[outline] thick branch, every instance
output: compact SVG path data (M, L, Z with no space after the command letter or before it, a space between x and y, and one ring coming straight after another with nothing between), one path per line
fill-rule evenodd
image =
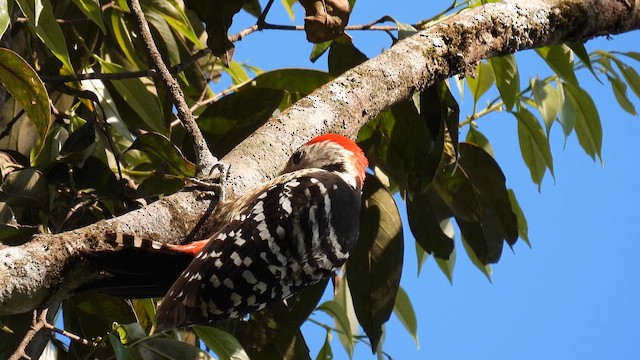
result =
M354 137L362 125L389 106L409 97L412 93L456 74L464 73L483 58L551 44L588 39L595 36L625 32L640 28L640 0L566 0L560 1L520 0L491 4L464 12L402 41L388 51L347 72L300 101L262 127L226 156L222 161L231 165L226 195L233 198L276 174L293 151L309 138L322 133L335 132ZM74 261L78 248L99 248L106 231L119 231L169 242L183 241L207 211L210 202L196 199L197 194L181 192L123 216L59 235L39 235L24 246L0 249L0 315L25 312L43 304L54 294L64 296L93 275ZM206 223L196 236L206 233L209 229Z

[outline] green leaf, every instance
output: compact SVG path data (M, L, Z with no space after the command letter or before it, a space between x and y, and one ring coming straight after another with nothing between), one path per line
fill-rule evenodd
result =
M431 140L428 151L424 152L418 158L427 157L431 159L425 163L417 166L425 169L425 174L424 178L428 180L433 177L440 162L446 136L444 134L442 130L444 125L449 136L446 141L452 145L456 157L458 153L460 108L458 103L450 91L447 82L440 82L420 92L419 101L420 114L426 122L429 130L429 139L421 140Z
M51 3L47 0L39 0L43 6L39 17L36 24L31 23L35 21L36 12L35 2L28 0L16 0L16 2L24 14L29 20L28 25L33 28L36 33L46 46L63 65L64 71L69 74L73 74L74 70L70 59L64 35L59 25L56 20Z
M265 88L247 88L243 90L233 93L208 106L198 118L198 123L208 142L212 147L212 152L221 157L233 148L267 121L277 109L284 96L284 91Z
M203 343L217 354L220 360L251 360L236 338L232 335L222 330L209 326L196 326L191 327Z
M151 130L161 133L165 133L165 125L163 122L164 117L157 97L150 93L148 89L140 79L134 78L133 79L113 80L111 82L120 95L124 100L144 122ZM119 65L99 59L104 73L115 73L127 71Z
M222 69L231 76L232 82L235 85L246 83L250 80L250 76L242 65L242 64L236 61L231 61L227 67Z
M519 204L513 190L509 188L508 192L511 205L512 209L517 217L518 227L518 233L519 237L525 241L530 248L531 244L529 240L528 233L528 225L524 213Z
M609 76L607 77L611 84L614 95L617 101L623 110L632 115L637 115L635 107L628 97L627 92L627 86L620 78Z
M144 198L156 196L166 196L175 193L184 187L185 183L183 180L172 175L169 175L157 173L142 181L136 190L136 198Z
M322 347L316 357L316 360L332 360L333 358L333 354L330 342L332 337L331 331L329 330L328 329L326 336L325 341Z
M574 69L574 62L572 58L572 53L569 47L565 45L555 45L535 49L539 56L541 56L552 70L560 77L572 85L579 86L577 77L576 77Z
M475 76L467 76L466 81L474 99L474 104L477 104L481 96L487 92L495 82L495 77L493 71L492 66L485 62L479 62L475 70Z
M332 76L336 77L348 70L368 60L367 56L355 47L351 39L348 35L344 34L333 40L329 50L328 63L329 72Z
M33 168L27 168L20 170L14 171L5 176L0 187L0 201L4 201L11 206L28 207L37 207L44 210L49 210L50 190L46 178L40 171Z
M463 232L462 239L463 245L468 256L471 260L474 265L485 275L490 282L492 282L491 275L492 277L492 269L490 265L486 264L482 261L480 261L476 254L475 250L471 247ZM468 235L479 235L476 233L468 233Z
M416 241L415 243L415 247L417 259L417 276L419 276L421 272L423 266L427 260L429 256L429 253L424 250L420 244Z
M106 28L104 22L102 18L102 12L100 6L99 0L73 0L74 4L80 9L85 16L96 24L101 30L103 34L106 34Z
M443 226L446 226L447 221L451 215L449 211L443 209L433 197L437 196L432 189L428 193L422 194L417 194L407 200L407 215L410 228L418 244L428 253L442 259L448 259L454 248L454 244L452 236L447 235Z
M161 14L171 28L172 28L178 33L182 35L196 45L196 49L202 48L201 43L182 7L182 2L175 0L148 0L143 3Z
M139 343L135 347L144 359L164 359L168 360L187 359L198 359L202 360L209 359L213 360L213 357L196 346L174 339L155 337L157 338L150 338Z
M439 220L441 221L449 217L454 215L458 218L464 219L468 221L479 221L481 214L480 206L477 195L472 186L466 173L460 169L457 163L453 162L443 166L432 186L429 192L429 200L435 209L439 209ZM441 258L448 258L446 255Z
M521 153L526 165L529 169L532 180L537 184L539 189L547 169L548 168L553 177L554 175L553 160L548 139L540 124L532 113L523 107L513 114L518 118L518 134Z
M597 75L594 70L591 61L590 57L584 46L583 42L572 42L566 44L578 57L589 70L593 75L597 79L598 79Z
M554 87L547 83L536 78L532 82L531 86L534 99L546 128L546 133L549 134L552 124L558 116L562 102L562 97Z
M402 222L395 202L391 193L374 176L367 176L363 190L363 208L361 212L361 223L359 239L347 263L347 274L357 318L371 342L372 350L376 350L382 334L382 326L389 318L392 312L401 275L403 259L403 245Z
M294 4L298 1L296 0L281 0L281 2L292 22L293 21L295 20L295 16L293 8L293 4Z
M142 360L142 358L138 352L132 348L127 347L120 342L117 337L112 334L108 334L109 341L115 353L116 360Z
M310 52L309 60L314 63L327 51L333 42L333 40L323 42L314 44L311 53Z
M636 96L640 98L640 76L637 71L633 68L624 64L620 61L616 61L616 63L620 69L623 76L626 81L636 95Z
M476 145L481 148L486 152L493 156L494 156L493 149L489 141L489 139L474 126L470 126L465 141Z
M47 134L50 124L50 110L49 97L46 88L34 70L29 64L16 53L8 49L0 48L0 82L5 89L12 95L25 111L36 128L41 140Z
M517 241L518 231L517 218L513 212L506 187L506 179L495 159L478 147L467 143L460 143L461 155L459 161L459 171L466 173L478 198L481 208L481 214L480 221L469 221L456 217L457 222L464 237L471 247L477 257L483 265L497 262L501 256L504 240L511 246Z
M136 149L158 158L161 162L171 174L182 177L191 177L195 176L195 165L185 158L179 148L172 144L170 140L162 134L154 133L146 133L137 138L128 150Z
M516 97L520 90L520 82L518 68L513 54L503 56L490 58L488 63L492 66L495 77L495 82L507 110L511 110L516 102Z
M149 24L151 26L156 30L159 36L155 36L154 40L163 56L168 66L172 66L180 63L180 55L177 41L165 17L156 9L148 6L142 5L142 9Z
M73 166L82 167L95 148L96 144L96 121L95 116L86 122L75 115L73 120L76 122L80 121L85 122L75 130L67 139L64 143L56 159Z
M11 9L13 2L13 0L0 0L0 37L1 39L10 23L10 19Z
M146 67L145 62L139 56L135 45L134 45L130 30L124 16L124 10L116 9L110 9L108 11L112 35L118 45L119 48L125 56L129 63L135 68L142 69Z
M257 18L261 15L262 11L262 10L261 6L258 0L252 0L244 5L243 5L242 9L253 16Z
M571 84L566 84L563 86L565 97L565 103L569 103L575 113L575 130L580 144L587 154L593 159L597 156L602 163L601 151L602 147L602 126L596 105L590 95L583 89L579 87L571 86Z
M347 352L351 357L353 354L353 335L351 331L351 324L348 317L345 309L341 305L334 301L327 301L318 306L316 310L321 311L331 316L335 319L336 323L336 327L339 332L345 335L348 340L347 347Z
M350 325L350 330L352 337L348 336L342 332L338 332L338 337L345 350L350 352L350 358L355 345L355 338L358 334L360 325L355 312L354 304L348 280L345 276L337 275L336 280L336 284L334 288L335 295L334 296L334 301L344 310ZM338 320L334 318L335 327L340 328L341 324L339 324Z
M300 69L293 68L289 69L282 69L266 72L256 77L241 89L251 88L266 88L285 91L298 94L304 96L309 94L316 89L330 81L333 77L326 72L310 69Z
M447 278L453 286L453 272L455 267L456 257L456 251L455 246L448 259L435 258L436 263L440 269ZM448 225L447 229L450 229L450 234L453 239L453 226L450 218L448 221Z
M394 309L394 313L412 337L418 348L420 347L418 337L417 326L418 326L415 312L409 297L403 288L399 286L396 298Z

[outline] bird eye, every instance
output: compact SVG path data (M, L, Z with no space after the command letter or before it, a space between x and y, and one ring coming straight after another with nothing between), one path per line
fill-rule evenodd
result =
M303 157L303 155L302 151L298 150L293 154L291 159L292 159L293 164L297 165L298 164L299 164Z

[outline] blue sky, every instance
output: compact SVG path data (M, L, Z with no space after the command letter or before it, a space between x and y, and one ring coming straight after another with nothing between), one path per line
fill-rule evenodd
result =
M565 143L561 129L557 124L552 128L551 139L556 179L546 176L540 194L520 156L515 119L511 115L499 114L478 120L479 128L491 141L498 161L506 175L508 186L514 189L528 220L532 249L520 240L512 251L506 248L499 264L493 266L492 285L468 260L457 237L458 255L452 286L430 258L420 276L416 277L416 265L413 241L405 221L405 267L402 284L409 294L418 315L420 350L393 316L387 328L385 350L396 359L416 358L485 359L573 359L632 358L637 356L638 325L640 321L640 282L635 278L640 272L640 222L636 217L640 194L637 183L640 173L635 140L640 138L640 120L620 110L607 81L603 86L585 71L579 74L581 84L596 101L603 124L604 139L603 150L604 167L590 159L580 147L574 134ZM250 35L236 45L235 59L266 70L288 67L312 67L326 70L326 57L313 64L307 61L311 46L301 32L266 31ZM391 3L378 0L358 1L350 23L359 25L388 14L405 23L413 23L432 15L448 5L447 1L429 2L415 0ZM639 50L640 33L635 33L593 40L586 44L587 50ZM383 33L359 33L352 33L355 44L371 58L390 45L389 37ZM522 84L531 76L551 74L549 69L529 50L517 55ZM314 358L324 340L324 330L307 324L304 328ZM277 1L267 20L273 23L291 23ZM231 32L250 25L253 19L241 16L235 19ZM356 348L356 358L374 358L365 345ZM335 359L347 358L335 336L333 343ZM467 93L462 108L463 116L471 112L471 96ZM296 23L302 24L302 8L296 4ZM485 97L480 103L493 99L495 92ZM635 105L640 106L637 98L629 93ZM630 62L638 70L639 64Z

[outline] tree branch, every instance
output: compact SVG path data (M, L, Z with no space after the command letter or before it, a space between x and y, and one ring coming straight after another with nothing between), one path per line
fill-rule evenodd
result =
M209 149L205 139L201 132L189 107L184 98L183 93L178 82L172 75L163 60L161 55L156 46L150 31L149 26L144 16L139 0L127 0L132 13L136 19L139 31L147 49L148 54L155 68L158 72L163 82L169 89L172 101L177 111L177 116L181 121L187 132L192 138L194 142L194 150L196 158L196 178L202 178L207 177L214 165L218 162Z
M599 35L616 34L640 28L640 1L606 0L519 0L490 4L472 9L451 17L400 42L382 54L345 73L301 100L268 122L221 160L231 165L226 193L232 199L277 174L293 151L308 139L321 133L338 132L354 138L361 126L388 107L411 96L414 92L472 68L481 59L526 49L565 42L586 40ZM96 275L76 260L78 249L102 249L106 231L122 232L166 242L180 242L189 237L197 237L207 233L212 225L205 220L210 201L198 199L198 193L180 192L143 208L113 219L68 232L54 235L38 235L24 246L0 248L0 315L26 312L47 302L67 296L69 292Z

